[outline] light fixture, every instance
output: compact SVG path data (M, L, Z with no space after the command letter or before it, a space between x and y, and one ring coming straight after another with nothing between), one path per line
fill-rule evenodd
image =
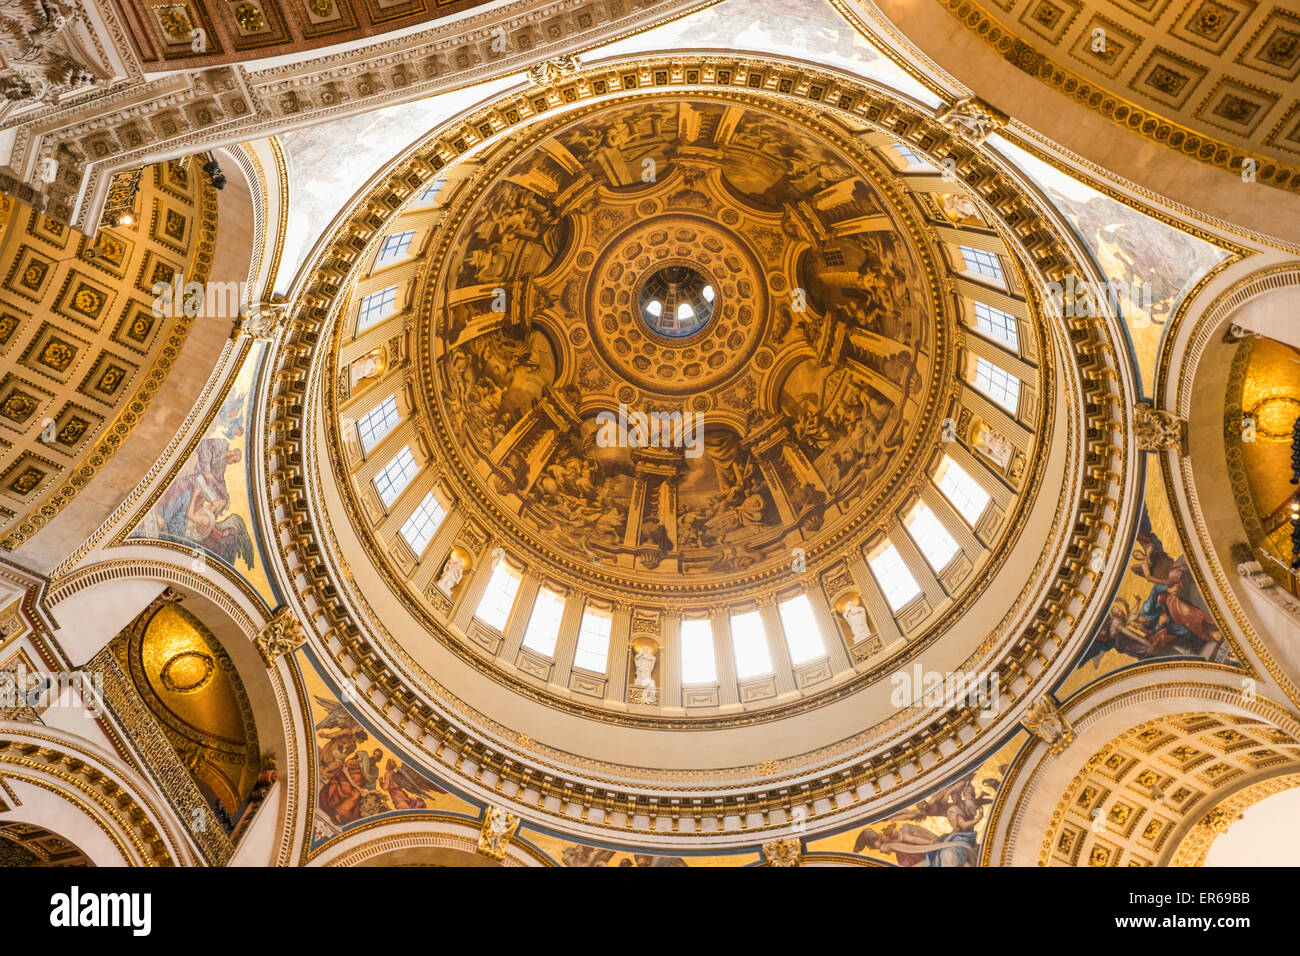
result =
M130 212L123 212L117 216L115 222L118 227L129 227L135 225L135 216Z
M227 180L220 166L212 152L209 151L203 154L205 161L202 167L203 172L207 174L213 186L219 190L224 189Z

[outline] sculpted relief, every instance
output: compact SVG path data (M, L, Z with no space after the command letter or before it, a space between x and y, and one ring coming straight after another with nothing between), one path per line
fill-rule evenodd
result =
M472 449L463 472L539 545L591 566L659 574L734 573L775 558L853 516L856 506L890 481L916 430L934 370L934 324L917 255L870 175L830 144L790 120L732 104L660 99L569 123L503 164L485 188L452 208L452 239L445 262L431 272L429 331L440 386L429 390L443 417L449 455ZM617 417L624 423L610 439L600 431ZM626 427L640 417L651 429Z

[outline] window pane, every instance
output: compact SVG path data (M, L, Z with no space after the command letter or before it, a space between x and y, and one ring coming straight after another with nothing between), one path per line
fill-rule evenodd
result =
M710 622L705 619L688 619L681 622L682 679L685 684L715 683L717 679L712 635Z
M945 455L936 473L935 482L954 507L973 528L984 512L990 500L990 496L963 468L950 458Z
M892 609L896 611L922 592L895 546L891 544L883 551L869 561L872 572Z
M1018 336L1015 318L1009 314L978 301L975 305L976 326L979 331L990 338L1006 345L1014 350L1018 348Z
M1020 380L982 357L977 357L975 378L973 383L975 387L1001 406L1014 414L1017 410Z
M733 615L731 619L732 639L738 679L743 679L771 673L773 669L766 637L760 613L756 610L745 613Z
M414 552L418 556L422 554L445 516L445 512L433 493L427 494L401 528L401 533Z
M930 163L926 159L909 147L901 143L894 143L893 147L901 158L910 166L919 166L930 167Z
M399 418L397 402L395 396L390 396L360 419L358 423L358 431L363 450L367 454L397 425Z
M365 296L360 303L357 327L357 335L395 313L395 307L397 287L393 286Z
M1002 269L997 255L983 250L978 250L965 246L959 246L967 272L990 281L998 285L1004 285L1004 278Z
M520 576L504 561L500 561L496 565L475 614L477 618L500 631L504 631L520 584Z
M806 595L802 594L779 603L779 611L792 663L798 665L825 656L826 650L813 610Z
M374 484L385 507L391 507L420 469L415 462L408 446L404 446L393 459L374 479Z
M904 521L908 531L932 568L937 572L945 568L960 549L957 543L943 526L940 520L930 508L919 501Z
M405 256L411 244L415 234L414 230L394 234L386 237L376 258L375 266L390 262Z
M580 628L573 666L597 673L605 673L607 666L608 653L612 624L612 613L605 609L589 606L585 609Z
M445 184L446 180L442 178L439 178L430 183L422 192L418 198L417 202L427 202L435 198L441 190Z
M546 588L541 588L538 593L523 641L525 646L547 657L553 657L564 608L565 600L563 596Z

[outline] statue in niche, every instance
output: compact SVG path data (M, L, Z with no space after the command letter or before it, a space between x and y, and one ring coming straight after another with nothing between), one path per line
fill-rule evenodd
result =
M358 393L362 388L378 380L383 374L387 366L386 349L380 345L349 365L349 383L350 391L354 394Z
M642 643L636 650L634 658L635 675L633 685L638 691L639 701L643 703L657 703L657 686L653 674L657 661L657 652L650 643Z
M858 598L850 597L845 602L839 612L848 624L851 631L854 643L865 641L871 637L870 626L866 609Z
M972 428L972 443L976 451L983 455L995 464L1004 469L1008 466L1014 453L1014 447L1010 440L978 419Z
M437 585L444 593L450 596L453 590L461 581L464 574L465 562L459 554L454 551L449 557L438 580Z
M980 222L978 209L970 197L959 193L944 194L941 199L941 204L944 211L955 223Z

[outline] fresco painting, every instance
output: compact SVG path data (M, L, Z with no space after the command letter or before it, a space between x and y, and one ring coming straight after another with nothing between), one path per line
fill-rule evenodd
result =
M855 827L832 836L807 841L805 854L852 854L866 857L880 864L908 867L978 867L983 843L998 791L1016 754L1029 737L1022 731L1014 735L975 770L945 785L911 806L861 828Z
M211 559L241 578L272 608L280 605L280 598L270 579L258 524L252 508L252 482L247 450L251 427L251 399L265 344L258 343L251 349L227 394L198 443L175 476L127 536L129 541L157 541L188 548L197 561Z
M747 849L739 853L718 855L662 856L620 848L580 844L522 825L515 839L529 843L558 865L569 867L730 867L749 865L760 861L756 850Z
M357 718L338 692L324 679L306 655L299 658L313 727L315 774L312 846L317 846L364 821L388 815L436 811L478 817L480 808L454 795L411 764L372 729Z
M1036 182L1071 223L1112 286L1113 299L1125 317L1144 394L1152 394L1158 354L1165 328L1182 300L1205 274L1232 254L1137 211L1068 176L998 137L997 148L1010 156Z
M1133 541L1122 553L1126 571L1110 603L1109 612L1084 649L1073 672L1053 693L1062 701L1091 682L1117 669L1150 660L1184 658L1234 665L1238 663L1200 593L1181 547L1159 470L1148 461L1144 502Z

